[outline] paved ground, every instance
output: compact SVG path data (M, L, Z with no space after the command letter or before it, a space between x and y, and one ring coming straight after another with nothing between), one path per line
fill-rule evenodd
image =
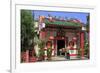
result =
M54 61L58 60L59 61L64 60L68 60L63 56L54 56L56 57L52 57L53 62Z
M71 60L82 60L80 58L74 57L70 57L70 59L68 59L63 56L54 56L56 57L52 57L52 61L58 61ZM83 58L86 59L88 58Z

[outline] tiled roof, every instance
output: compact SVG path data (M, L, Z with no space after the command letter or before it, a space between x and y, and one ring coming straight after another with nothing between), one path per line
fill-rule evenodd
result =
M47 20L45 22L46 25L61 25L68 26L72 26L81 27L81 23L72 22L62 21L55 21L51 22Z

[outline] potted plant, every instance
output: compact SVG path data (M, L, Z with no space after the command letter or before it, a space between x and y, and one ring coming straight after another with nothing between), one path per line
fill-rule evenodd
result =
M38 44L39 48L40 48L39 53L39 60L44 60L44 52L45 42L41 40L40 41Z
M44 60L44 49L40 49L39 52L39 56L38 60L40 61Z
M87 43L85 43L84 49L85 53L84 51L85 57L89 58L89 44Z
M47 50L47 54L48 60L51 60L52 50L52 48L48 48Z
M78 56L76 57L81 58L81 54L82 48L79 48L78 51Z

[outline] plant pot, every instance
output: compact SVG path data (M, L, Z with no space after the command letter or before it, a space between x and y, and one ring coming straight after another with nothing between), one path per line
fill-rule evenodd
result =
M29 62L29 50L25 50L27 51L21 52L21 62Z
M30 57L29 63L30 62L36 62L37 60L37 58L35 57Z
M38 61L43 61L44 59L43 55L42 57L41 55L38 59Z
M52 60L51 59L51 57L48 57L48 61Z
M25 62L26 58L26 52L22 51L24 52L21 52L21 61L22 63Z
M26 62L29 62L29 50L26 50Z

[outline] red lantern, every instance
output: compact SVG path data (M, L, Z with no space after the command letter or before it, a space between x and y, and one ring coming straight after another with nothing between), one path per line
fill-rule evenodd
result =
M73 37L73 41L76 41L78 39L75 37Z
M55 38L52 36L50 36L49 39L52 40Z

